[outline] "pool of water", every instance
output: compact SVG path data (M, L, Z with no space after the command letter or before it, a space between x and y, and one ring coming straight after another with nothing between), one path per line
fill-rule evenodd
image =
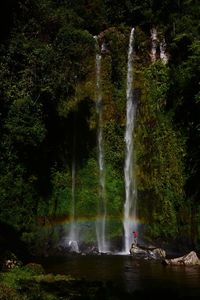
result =
M56 274L71 274L74 278L85 279L91 281L100 281L110 283L112 287L113 284L121 290L130 295L135 295L135 293L142 293L147 296L159 296L155 299L161 298L159 299L169 299L170 296L176 296L176 299L200 299L200 266L187 267L181 266L166 266L159 262L155 261L136 260L132 256L126 255L117 255L77 256L70 255L66 257L50 258L40 260L46 271Z

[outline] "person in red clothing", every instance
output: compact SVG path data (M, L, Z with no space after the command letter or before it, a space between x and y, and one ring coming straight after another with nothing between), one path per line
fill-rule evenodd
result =
M137 231L133 231L134 243L136 245L137 245L138 233Z

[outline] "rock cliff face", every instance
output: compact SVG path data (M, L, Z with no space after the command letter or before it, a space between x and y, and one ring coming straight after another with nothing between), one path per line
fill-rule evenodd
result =
M165 259L164 262L165 264L170 265L183 265L187 266L200 265L200 260L197 255L196 252L192 251L191 252L183 256L177 258L171 259Z
M133 255L138 258L150 259L161 260L165 258L166 256L166 251L160 248L150 248L139 246L138 246L133 243L130 250L130 254Z

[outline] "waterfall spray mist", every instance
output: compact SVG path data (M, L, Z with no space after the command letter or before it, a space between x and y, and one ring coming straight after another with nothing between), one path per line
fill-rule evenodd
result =
M69 245L74 252L79 252L78 239L77 235L77 231L75 219L75 195L76 171L76 118L74 115L73 134L73 139L72 158L72 166L71 170L72 182L71 191L72 199L71 218L70 230L69 235Z

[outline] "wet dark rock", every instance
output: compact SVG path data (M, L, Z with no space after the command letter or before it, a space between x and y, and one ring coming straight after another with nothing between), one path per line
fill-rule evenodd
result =
M148 248L144 246L135 245L134 243L131 245L130 254L137 258L150 259L157 260L161 260L165 258L166 256L166 251L161 248L152 247Z
M163 263L167 265L180 265L189 266L200 265L200 260L197 255L196 252L192 251L187 254L183 256L171 259L167 259L163 260Z

